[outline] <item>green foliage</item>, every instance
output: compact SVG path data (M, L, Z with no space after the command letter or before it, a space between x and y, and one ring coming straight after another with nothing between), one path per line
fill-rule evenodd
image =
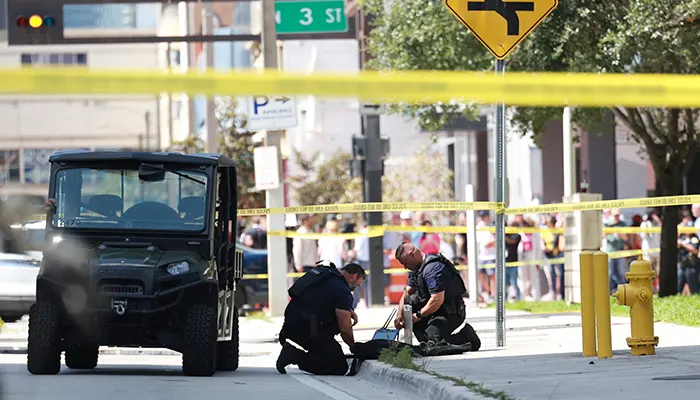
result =
M237 164L237 175L239 188L238 201L238 208L258 208L265 207L265 193L255 189L255 182L253 153L256 146L253 140L254 132L245 131L247 121L244 115L240 115L236 111L237 102L230 98L224 98L217 106L218 125L217 130L219 138L219 152L232 158ZM183 141L174 143L175 148L186 153L204 152L204 143L199 137L191 136Z
M700 295L692 295L690 296L678 295L661 298L654 296L654 320L656 321L688 326L700 326ZM571 312L580 312L580 304L568 304L564 301L548 302L527 302L520 301L506 304L507 309L523 311L539 314ZM622 317L629 317L629 313L630 307L619 305L614 297L610 297L611 309L611 315ZM492 305L489 307L496 307Z
M293 156L296 164L299 168L300 172L287 178L294 190L296 200L302 205L317 205L362 202L362 181L358 178L352 178L349 171L350 161L350 154L339 151L324 159L320 158L320 152L316 152L310 156L305 156L293 147Z
M625 0L613 2L605 0L572 0L559 3L558 8L522 43L509 59L508 70L517 71L676 73L681 74L698 73L700 64L700 35L697 28L700 24L700 1L660 0ZM447 70L486 70L492 67L492 58L476 39L444 6L442 2L413 0L392 3L388 10L383 6L383 0L367 0L364 10L373 20L373 30L369 42L369 51L375 57L369 64L370 68L382 70L409 70L424 69ZM694 126L698 116L697 110L656 109L615 107L611 109L574 108L573 119L582 127L596 130L604 115L611 112L630 128L632 138L646 146L659 177L669 176L663 194L676 194L680 187L678 176L686 170L697 149L698 134ZM424 129L435 131L460 112L455 106L409 107L400 104L395 109L409 116L414 116ZM539 108L518 107L514 121L521 132L533 132L537 139L547 121L560 118L561 107ZM655 150L658 145L664 146L663 155Z
M385 167L385 175L383 179L383 202L419 202L442 201L454 201L454 194L451 187L453 174L447 167L447 162L443 153L436 151L431 151L429 146L425 146L414 153L411 161L407 164Z
M558 8L514 51L507 64L508 71L582 72L605 73L652 73L697 74L700 70L700 0L568 0L559 2ZM448 70L484 70L490 67L490 55L444 6L442 2L417 0L393 1L390 7L384 9L383 0L367 0L364 11L373 19L368 51L376 59L368 66L380 70L406 70L425 69ZM620 122L629 128L630 138L643 146L653 166L659 184L655 193L662 196L681 195L683 178L700 147L700 132L697 127L699 112L695 109L625 107L618 106L605 109L575 107L572 113L573 122L594 133L599 133L598 125L604 116L614 115L616 123ZM666 207L663 214L662 250L661 259L660 288L663 296L676 293L676 228L678 217L676 207ZM546 123L561 118L562 107L537 108L517 107L513 122L520 132L532 132L537 143ZM391 108L416 119L425 130L437 130L452 118L462 113L456 106L443 107L436 105L429 107L399 105Z
M408 0L400 2L392 0L390 8L385 8L385 0L366 0L363 5L363 11L376 20L368 40L368 45L373 58L368 63L367 68L378 70L483 70L491 67L493 62L480 45L462 25L450 14L441 1ZM425 130L434 131L460 116L473 117L475 110L471 105L458 103L448 104L442 103L428 106L409 103L391 105L390 110L415 118Z

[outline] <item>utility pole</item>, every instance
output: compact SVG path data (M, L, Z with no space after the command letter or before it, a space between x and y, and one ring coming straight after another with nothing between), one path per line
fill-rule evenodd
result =
M366 139L367 156L364 173L364 196L366 202L382 202L383 148L383 144L380 135L380 115L363 115L362 120L362 132ZM370 289L369 304L374 305L384 305L384 271L383 236L369 237ZM383 224L382 212L368 212L368 226L379 226Z
M217 129L218 125L216 117L215 102L215 96L207 97L206 106L206 152L211 153L218 153L218 140ZM202 16L201 21L203 29L201 34L206 35L213 34L213 8L211 2L203 2L199 0ZM214 67L214 42L203 42L203 49L206 59L206 69L211 71Z
M361 129L366 141L366 159L364 163L363 180L364 202L382 202L382 183L384 146L380 136L380 112L371 112L361 116ZM383 236L369 238L369 261L370 265L369 292L369 305L384 305L384 271ZM360 10L360 69L364 69L364 64L372 56L367 54L366 39L369 35L370 24L366 15ZM383 224L382 212L370 212L366 214L369 226L378 226ZM364 106L360 105L360 110L365 110Z
M145 131L145 148L146 152L151 150L151 119L150 111L145 111L144 115Z
M268 235L267 241L268 245L268 304L272 316L282 316L286 307L288 298L287 291L288 287L286 277L288 266L286 237ZM275 0L262 0L262 40L264 69L274 70L278 69L278 57L275 12ZM265 146L275 146L277 151L278 165L278 175L282 178L281 146L283 130L266 131ZM284 207L284 179L280 179L280 186L276 189L267 190L266 197L266 208ZM267 214L267 231L285 231L285 214Z

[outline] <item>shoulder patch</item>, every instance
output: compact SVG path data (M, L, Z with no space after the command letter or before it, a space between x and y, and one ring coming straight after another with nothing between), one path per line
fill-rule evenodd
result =
M437 281L435 277L431 276L427 278L426 281L428 287L434 287L437 285Z

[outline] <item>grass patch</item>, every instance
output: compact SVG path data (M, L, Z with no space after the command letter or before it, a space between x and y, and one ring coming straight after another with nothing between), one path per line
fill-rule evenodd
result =
M254 312L250 312L245 315L245 318L261 320L268 322L272 321L270 317L263 311L256 311Z
M420 357L421 365L416 364L414 360L411 348L405 347L399 350L397 346L380 351L379 360L380 361L395 367L426 373L440 379L452 382L456 385L464 387L474 392L486 397L498 400L514 400L516 399L503 391L498 391L487 388L482 383L464 380L436 373L428 370L427 367L430 362L430 358L424 357Z
M656 321L664 322L688 326L700 326L700 295L687 296L679 295L664 298L654 297L654 317ZM580 312L580 304L568 304L562 301L528 302L520 301L512 303L506 303L506 309L511 310L517 310L540 314L566 312ZM612 316L629 317L629 307L619 305L616 298L612 297L610 299ZM495 303L488 306L495 307Z

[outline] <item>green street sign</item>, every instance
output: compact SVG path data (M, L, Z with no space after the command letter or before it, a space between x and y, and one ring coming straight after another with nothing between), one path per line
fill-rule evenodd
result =
M338 33L347 32L349 28L348 24L348 20L344 13L344 0L293 0L291 1L276 1L275 6L276 29L278 34L328 33Z

